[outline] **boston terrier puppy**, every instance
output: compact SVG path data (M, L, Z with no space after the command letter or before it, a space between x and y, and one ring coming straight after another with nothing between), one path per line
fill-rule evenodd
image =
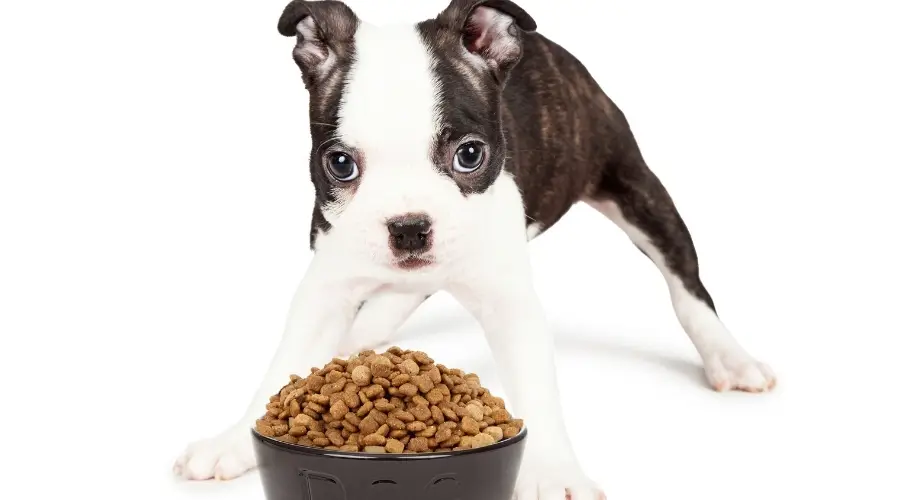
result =
M579 200L611 219L657 267L666 281L677 318L701 356L709 384L716 390L767 391L775 386L775 374L742 347L718 317L712 298L701 281L693 241L668 192L644 161L625 117L573 54L536 32L536 21L517 4L507 0L454 0L434 18L410 25L376 26L362 21L343 2L293 0L278 20L278 32L297 41L292 53L309 95L310 172L316 200L311 219L310 244L314 256L291 304L283 337L269 368L245 415L232 427L211 438L191 444L175 464L176 473L188 479L233 479L256 466L249 430L291 373L301 374L335 355L382 345L430 294L447 291L479 320L491 348L512 413L525 420L530 436L516 489L518 500L596 500L604 494L579 465L564 425L555 372L553 338L532 281L527 243L557 222Z

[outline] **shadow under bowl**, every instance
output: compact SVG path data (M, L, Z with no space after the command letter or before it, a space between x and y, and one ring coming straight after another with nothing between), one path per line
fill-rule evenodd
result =
M440 453L396 454L374 454L333 451L290 444L260 434L252 428L253 443L266 500L508 500L513 496L528 432L524 427L517 436L477 449Z

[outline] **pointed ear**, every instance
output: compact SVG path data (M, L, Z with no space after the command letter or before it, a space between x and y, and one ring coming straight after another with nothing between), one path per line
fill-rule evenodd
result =
M347 56L352 49L352 42L359 24L359 20L353 11L342 2L331 0L314 1L294 0L285 7L278 23L278 32L284 36L298 38L293 53L294 59L300 68L307 86L314 85L326 77L339 59Z
M499 82L503 82L508 73L521 57L523 52L523 33L536 30L536 24L533 18L523 9L511 0L452 0L450 5L438 17L439 24L451 26L460 33L463 47L466 52L476 57L470 59L490 70Z

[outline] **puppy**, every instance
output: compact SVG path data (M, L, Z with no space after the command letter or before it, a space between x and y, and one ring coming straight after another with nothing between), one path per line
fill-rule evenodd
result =
M478 319L490 344L510 406L528 425L530 436L517 487L518 500L596 500L604 495L579 466L564 426L555 377L553 340L532 282L526 243L556 223L576 202L583 201L605 215L623 230L664 276L678 320L702 357L708 382L717 390L767 391L775 385L775 375L741 347L717 316L713 301L702 283L690 234L663 185L646 164L623 114L605 94L577 58L537 32L534 19L511 0L454 0L437 16L414 25L377 27L361 21L344 2L295 0L285 7L277 28L282 35L296 39L293 55L309 95L310 171L316 197L309 234L313 258L291 304L286 329L270 367L242 420L216 437L191 444L174 466L177 473L189 479L231 479L256 466L249 431L270 397L280 389L289 373L299 373L338 353L381 345L428 296L442 289L452 295Z

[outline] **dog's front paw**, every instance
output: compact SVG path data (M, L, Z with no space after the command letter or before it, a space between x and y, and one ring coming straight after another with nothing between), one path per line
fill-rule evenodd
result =
M757 361L747 354L741 351L736 352L724 350L711 356L704 362L706 375L709 382L715 390L720 392L732 390L751 392L764 392L776 387L776 377L772 369L767 365Z
M570 461L557 462L552 460L553 454L534 459L526 458L520 471L516 487L514 500L606 500L603 490L583 473L577 463Z
M242 426L236 426L213 438L203 440L190 444L177 460L172 471L178 476L190 480L205 480L214 478L218 480L228 480L238 477L256 466L256 458L252 448L252 442L249 428Z

